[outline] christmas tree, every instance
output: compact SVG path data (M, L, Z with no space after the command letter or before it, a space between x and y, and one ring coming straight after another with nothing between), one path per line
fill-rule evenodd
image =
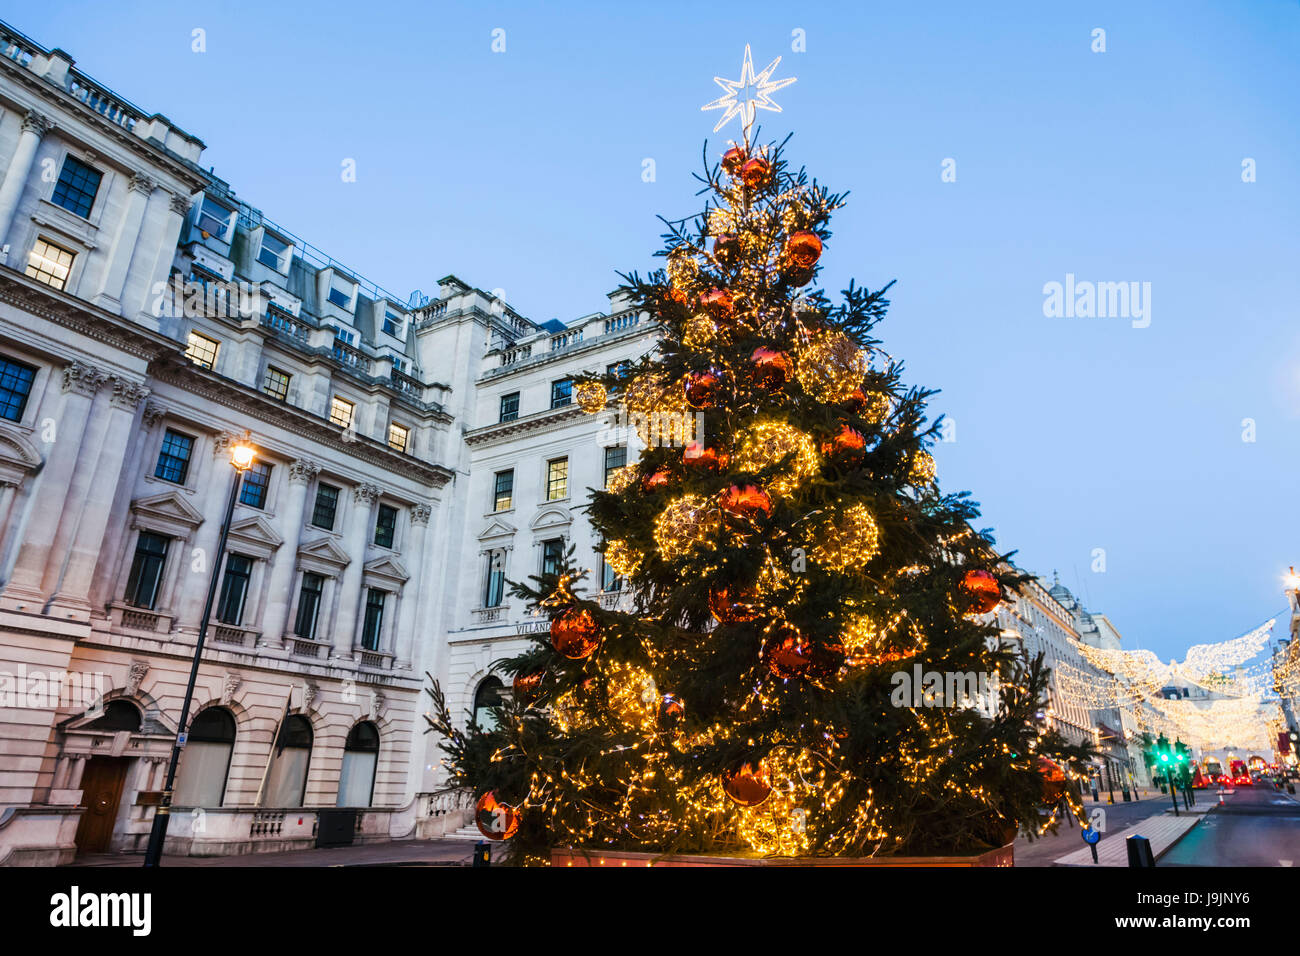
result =
M962 853L1005 845L1019 826L1037 832L1045 803L1083 814L1074 789L1045 778L1039 767L1076 769L1088 751L1071 747L1043 722L1045 670L1001 642L992 611L1021 577L972 524L979 511L967 494L941 493L929 450L940 422L926 423L927 390L904 385L901 367L874 336L889 301L851 283L836 303L813 287L823 253L831 247L830 217L845 201L786 163L783 144L753 145L748 135L713 164L705 150L704 212L666 226L663 270L626 276L624 289L663 331L656 352L610 375L581 377L574 391L582 408L596 414L615 407L640 438L641 454L590 495L589 515L608 565L625 580L633 610L608 609L589 597L570 553L557 572L512 588L551 624L526 654L498 663L515 691L491 728L455 726L435 683L431 728L442 734L454 780L475 791L483 832L508 839L515 862L545 862L552 848L794 856Z

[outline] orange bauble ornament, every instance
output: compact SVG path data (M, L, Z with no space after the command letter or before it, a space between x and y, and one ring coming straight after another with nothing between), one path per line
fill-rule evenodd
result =
M739 591L723 586L715 586L710 589L708 596L708 606L713 617L720 623L736 623L754 620L760 615L760 610L753 605L755 595L749 591Z
M822 252L823 246L821 239L814 233L806 231L794 232L788 237L785 247L785 259L793 268L801 270L812 268L817 262Z
M713 446L707 446L700 442L696 441L687 445L683 453L683 460L686 465L705 471L720 471L728 465L729 457L726 453Z
M551 620L551 643L555 650L564 657L575 660L583 659L590 656L599 644L600 626L589 610L582 608L569 608Z
M865 438L861 433L846 425L842 425L840 430L834 437L823 443L822 450L827 457L857 457L865 451Z
M656 715L658 728L661 732L673 735L679 733L685 718L685 706L676 696L669 694L663 696L659 703Z
M1043 806L1053 807L1060 801L1067 791L1067 778L1061 767L1053 761L1046 757L1040 756L1038 760L1038 770L1043 780Z
M974 569L966 572L961 583L962 588L966 593L971 612L975 614L986 614L996 609L1002 600L1000 582L990 573L981 569Z
M771 501L767 493L757 486L751 484L739 485L734 484L720 494L719 503L722 510L734 515L745 518L752 518L761 515L768 516L771 512Z
M727 290L714 288L700 296L699 303L700 308L716 320L725 320L730 319L734 311L734 303L731 295Z
M759 347L751 354L752 374L755 384L769 391L774 391L782 387L789 379L792 369L791 361L784 353L764 347Z
M815 654L813 645L793 626L783 625L774 631L763 652L763 658L769 669L774 675L782 679L793 679L804 675L814 664Z
M740 147L732 147L723 154L721 164L724 171L733 176L740 172L746 161L746 152Z
M668 487L671 482L671 476L668 470L664 468L659 468L644 480L642 484L645 491L654 491Z
M542 669L526 673L521 673L515 676L512 683L513 692L516 699L525 702L530 702L535 699L545 673Z
M669 288L668 298L674 302L684 306L688 305L690 299L685 292L675 286Z
M741 177L745 186L750 189L758 189L768 184L771 178L771 165L764 159L756 157L745 162L741 170Z
M722 374L716 369L710 368L705 370L689 373L684 380L684 393L687 404L692 408L698 410L713 407L716 403L723 384Z
M482 834L487 838L493 840L506 840L514 836L518 829L521 815L517 809L499 802L494 791L488 791L481 796L477 802L475 812L475 823Z
M761 761L743 763L731 770L725 771L721 774L721 782L724 792L733 802L743 807L757 807L767 800L772 790L768 770Z

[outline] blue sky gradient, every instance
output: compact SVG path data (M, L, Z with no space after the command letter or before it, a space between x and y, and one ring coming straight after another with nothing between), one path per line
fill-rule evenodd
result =
M1296 465L1300 433L1300 122L1300 6L1294 3L890 4L736 4L94 3L64 1L4 15L38 42L70 51L79 67L147 110L162 113L206 142L205 162L276 222L401 295L451 272L484 289L502 289L513 306L540 322L604 309L618 271L654 267L662 214L675 219L700 209L693 179L706 136L715 159L726 143L700 106L717 95L712 76L737 77L745 42L759 67L782 54L778 75L800 78L776 97L785 112L760 114L765 139L796 132L786 155L834 190L852 191L824 255L823 288L898 280L882 334L887 350L907 361L909 381L942 389L932 408L955 419L957 441L935 448L942 487L972 490L1003 549L1019 549L1018 563L1049 577L1054 567L1090 608L1108 614L1130 647L1149 647L1168 661L1190 644L1230 639L1285 608L1280 576L1300 558ZM1043 286L1070 273L1082 280L1151 282L1151 326L1138 330L1125 319L1044 318ZM957 182L940 182L941 162L956 159ZM207 53L191 52L193 28L206 30ZM357 183L340 179L343 159L356 159ZM1256 160L1257 182L1242 183L1243 158ZM491 52L492 29L506 30L506 52ZM1106 53L1090 50L1095 27L1106 29ZM1093 548L1106 549L1106 572L1092 572ZM656 160L656 182L642 182L642 159ZM794 29L806 31L806 53L790 51ZM1256 442L1241 441L1245 418L1255 420Z

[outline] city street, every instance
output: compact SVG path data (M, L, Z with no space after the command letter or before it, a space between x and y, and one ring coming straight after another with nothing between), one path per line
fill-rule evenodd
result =
M1094 802L1089 794L1085 799L1085 807L1090 817L1097 808L1105 812L1103 838L1137 822L1160 814L1171 806L1169 796L1153 789L1141 791L1140 800L1125 803L1117 791L1115 805L1107 804L1105 794L1099 802ZM1020 867L1052 866L1055 860L1084 846L1079 826L1065 820L1054 834L1049 832L1031 841L1021 834L1015 844L1015 866Z
M1224 805L1211 813L1159 861L1159 866L1289 866L1300 863L1300 801L1285 792L1277 792L1270 783L1242 786L1224 795ZM1202 791L1216 799L1217 791Z

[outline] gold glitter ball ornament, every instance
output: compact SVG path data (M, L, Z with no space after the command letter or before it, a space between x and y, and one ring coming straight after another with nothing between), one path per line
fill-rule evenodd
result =
M710 501L701 495L688 494L672 501L655 520L654 538L663 558L668 561L683 555L706 541L707 536L717 525L718 517Z
M804 480L816 474L820 466L820 457L813 438L787 422L779 421L758 422L742 430L738 435L737 448L733 461L734 467L741 471L756 473L770 467L790 455L794 456L786 465L784 471L772 477L765 485L769 493L780 495L788 494Z
M916 485L925 485L934 481L936 473L936 464L933 458L927 451L918 450L912 459L909 472L909 482Z
M583 411L589 414L597 414L605 409L608 396L604 385L598 382L582 382L575 387L574 394L576 402Z
M703 314L699 314L685 321L683 328L682 341L688 348L699 349L713 342L717 336L717 326L713 319Z
M853 504L819 525L816 534L816 544L812 547L810 557L820 565L836 570L863 569L879 552L879 527L871 510L862 504Z
M828 332L817 336L797 357L796 376L804 391L817 401L836 404L848 399L858 387L868 370L868 362L865 353L850 337L840 332Z
M610 540L605 545L603 554L606 562L616 575L628 577L634 574L640 566L641 556L622 540Z

